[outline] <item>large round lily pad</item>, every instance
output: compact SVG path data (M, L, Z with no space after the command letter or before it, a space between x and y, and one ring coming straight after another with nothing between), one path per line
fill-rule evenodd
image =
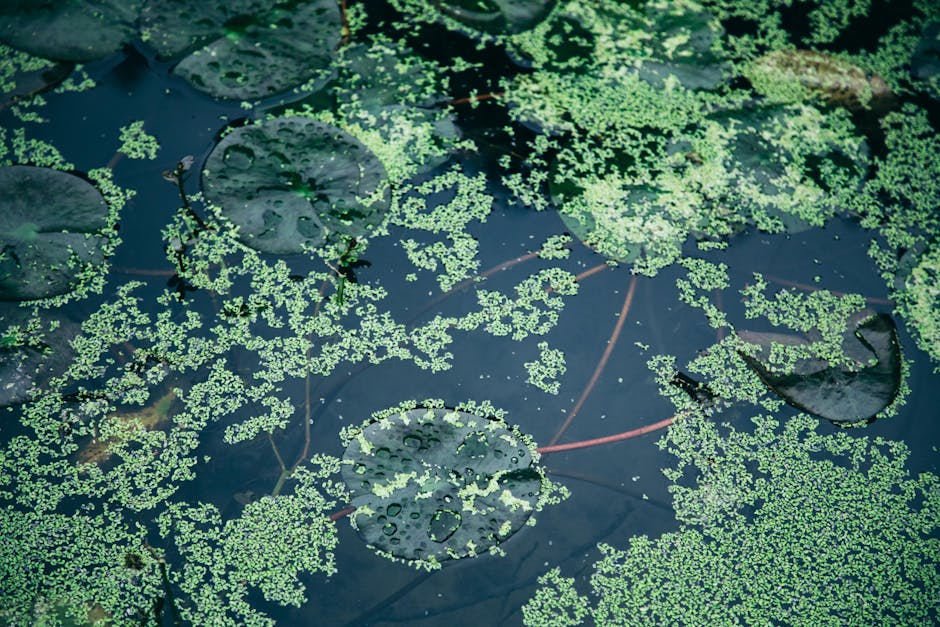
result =
M29 166L16 165L0 168L0 300L33 300L67 293L76 286L83 271L102 262L104 257L101 246L105 242L101 232L109 225L109 209L99 190L81 178L58 170Z
M384 166L362 143L340 129L308 118L286 117L270 119L259 124L238 128L223 139L208 157L203 173L203 189L208 200L222 207L224 215L239 227L239 238L247 245L261 251L279 254L296 253L347 237L363 237L382 220L389 201Z
M367 542L384 554L404 560L432 564L485 552L510 537L525 523L537 506L544 476L533 460L533 451L516 431L501 421L484 418L462 411L439 408L418 408L401 412L366 424L349 442L343 458L342 474L356 509L351 520Z
M198 89L216 97L231 99L261 98L286 91L324 74L340 42L342 29L339 3L335 0L290 0L271 3L258 0L207 1L193 0L150 0L142 12L142 31L144 39L155 48L162 59L181 59L173 71Z
M103 58L118 50L136 35L136 22L143 0L3 0L0 4L0 42L37 56L63 61L82 62Z
M856 368L847 368L830 365L825 359L804 359L796 363L794 368L782 373L765 359L771 343L792 344L806 343L790 336L750 333L743 336L746 341L759 347L757 355L741 354L746 362L770 389L794 407L841 425L869 422L894 401L900 388L902 371L900 347L893 318L886 314L878 314L863 321L844 342L843 350L860 366Z

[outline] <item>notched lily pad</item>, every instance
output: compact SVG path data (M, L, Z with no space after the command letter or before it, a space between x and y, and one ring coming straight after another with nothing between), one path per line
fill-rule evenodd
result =
M173 71L200 90L214 96L229 99L245 99L262 98L289 90L325 73L340 41L342 28L338 2L334 0L284 0L275 3L247 0L202 2L194 0L150 0L142 12L142 32L144 40L154 47L162 59L181 59Z
M277 254L291 254L338 241L345 237L362 237L383 220L389 201L385 169L377 157L355 138L340 129L308 118L283 117L236 129L222 140L208 157L203 172L202 185L207 199L221 207L224 215L239 227L239 239L247 245L261 251Z
M533 452L518 432L499 420L483 418L463 411L439 408L415 408L367 423L352 435L343 458L342 474L356 508L351 521L366 541L385 555L431 567L445 560L477 555L498 545L519 530L537 508L545 476L533 459Z
M115 52L136 35L136 22L143 0L4 0L0 5L0 42L40 57L62 61L85 62L103 58Z
M102 231L109 225L109 209L101 193L88 182L76 176L50 168L17 165L0 168L0 300L34 300L68 293L77 286L84 271L104 260Z
M740 352L742 357L768 387L792 406L843 426L870 422L894 401L900 389L902 371L900 347L893 318L886 314L878 314L863 320L843 342L843 349L846 355L856 362L857 368L837 367L822 359L799 359L793 368L783 373L769 363L768 356L773 343L787 345L807 345L806 341L789 335L746 332L738 333L744 341L758 347L755 355Z

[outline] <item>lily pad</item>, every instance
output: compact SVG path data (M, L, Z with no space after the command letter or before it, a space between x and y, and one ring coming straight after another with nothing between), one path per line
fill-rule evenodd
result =
M789 371L781 372L768 362L767 357L772 343L788 345L804 345L809 343L796 337L777 334L750 333L740 334L745 341L759 347L756 357L743 352L741 356L768 387L792 406L840 425L849 425L870 422L896 399L901 383L901 354L894 321L888 314L877 314L858 324L852 335L845 338L842 350L857 363L857 368L837 367L822 359L801 359Z
M414 408L365 424L350 440L343 458L342 474L356 509L350 520L369 544L388 556L427 565L474 555L491 549L514 534L536 510L544 476L533 460L533 452L518 432L501 421L484 418L462 411L439 408Z
M274 3L257 0L244 0L203 2L194 0L150 0L142 12L142 36L157 52L161 59L181 59L173 71L201 91L220 98L241 99L261 98L283 92L325 74L340 42L342 29L339 5L335 0L286 0Z
M227 135L208 157L203 172L202 185L207 199L221 207L224 215L239 227L239 240L255 249L276 254L292 254L350 237L362 237L382 221L389 202L385 170L381 162L358 140L338 128L304 117L282 117L239 128Z
M927 24L924 28L922 36L911 58L910 65L912 76L925 85L927 93L935 99L940 99L940 22L935 21Z
M92 266L102 263L104 256L101 247L104 241L103 231L109 224L109 209L99 190L80 177L49 168L16 165L0 168L0 300L34 300L67 293L77 286L83 272Z
M513 34L529 30L539 23L549 14L556 3L556 0L438 0L434 2L442 13L473 29L490 34Z
M40 57L62 61L85 62L103 58L115 52L136 35L136 23L143 0L4 0L0 5L0 42Z
M759 92L775 100L800 99L802 89L815 95L831 104L853 108L869 107L873 101L879 103L887 102L891 96L890 89L880 76L866 73L863 69L831 54L805 49L774 50L757 59L747 73L750 81Z

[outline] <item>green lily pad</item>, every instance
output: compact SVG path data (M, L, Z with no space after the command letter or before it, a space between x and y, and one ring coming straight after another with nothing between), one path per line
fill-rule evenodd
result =
M78 284L81 274L90 267L103 263L104 255L101 248L104 238L101 233L109 223L109 209L100 192L88 182L78 177L58 170L30 166L16 165L0 168L0 300L34 300L68 293Z
M44 333L42 338L19 338L5 334L0 337L0 408L16 405L30 399L31 395L46 381L51 377L61 375L73 361L74 353L71 342L80 330L79 325L67 319L53 318L44 309L37 312L45 324L53 327ZM8 314L0 316L0 325L17 321L21 323L27 322L24 309L18 307ZM54 319L57 323L53 326L48 324Z
M143 0L4 0L0 5L0 42L40 57L62 61L85 62L103 58L115 52L136 35L136 23Z
M556 0L438 0L434 2L442 13L473 29L490 34L513 34L529 30L540 22L549 14L556 3Z
M298 117L281 117L236 129L219 142L206 161L202 176L203 189L208 200L220 206L224 215L239 227L239 240L255 249L276 254L292 254L350 237L362 237L382 221L389 202L389 193L384 166L362 143L340 129L308 118Z
M387 556L431 566L443 561L477 555L498 545L519 530L537 508L544 477L533 458L533 451L520 434L502 421L484 418L463 411L438 408L418 408L405 411L365 424L349 441L343 459L342 474L356 509L350 520L369 544Z
M896 399L901 383L901 354L894 321L888 314L879 314L862 321L843 342L843 350L858 366L854 368L832 366L825 359L801 359L789 371L781 372L768 362L765 353L769 353L772 342L787 345L804 345L809 343L799 338L780 334L749 333L740 334L745 341L760 348L755 356L740 352L742 357L768 387L792 406L840 425L849 425L870 422Z
M731 67L715 50L713 45L722 36L722 29L713 15L695 3L679 8L675 2L653 2L646 6L644 30L649 34L644 44L648 48L646 58L641 61L639 68L639 77L657 87L665 86L667 80L671 75L683 86L689 89L713 89L721 83Z
M284 0L274 3L257 0L237 0L225 2L202 2L194 0L150 0L142 12L142 37L155 48L161 59L181 59L173 71L201 91L220 98L233 99L262 98L286 91L316 78L326 76L327 69L340 42L342 29L339 3L334 0Z

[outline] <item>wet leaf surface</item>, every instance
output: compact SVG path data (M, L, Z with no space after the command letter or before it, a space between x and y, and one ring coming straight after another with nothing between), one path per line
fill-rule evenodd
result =
M272 119L259 124L239 128L227 135L209 155L203 173L203 188L207 198L222 207L224 215L239 227L239 238L247 245L261 251L278 254L297 253L348 237L363 237L382 220L389 201L385 171L380 161L360 142L342 130L311 119L287 117ZM365 199L379 191L378 197Z
M352 515L353 523L369 544L392 556L409 561L434 562L465 557L484 552L503 541L519 530L535 509L541 489L542 476L535 466L530 450L520 437L504 423L456 410L418 408L384 418L367 425L349 444L344 455L342 473L357 511Z
M82 178L54 169L18 165L0 168L0 290L0 300L32 300L68 293L76 284L84 268L101 262L104 256L100 247L103 240L98 234L107 224L109 211L104 199L98 190Z
M830 366L826 360L801 360L791 372L777 372L759 355L753 356L741 352L745 361L760 377L768 387L791 405L837 424L847 425L870 422L880 412L893 402L899 391L901 380L901 353L894 322L888 314L879 314L859 324L853 334L854 342L847 340L847 347L854 352L849 355L863 364L858 370ZM778 334L748 333L741 339L761 347L761 352L768 350L772 342L798 344L806 343L797 338Z

